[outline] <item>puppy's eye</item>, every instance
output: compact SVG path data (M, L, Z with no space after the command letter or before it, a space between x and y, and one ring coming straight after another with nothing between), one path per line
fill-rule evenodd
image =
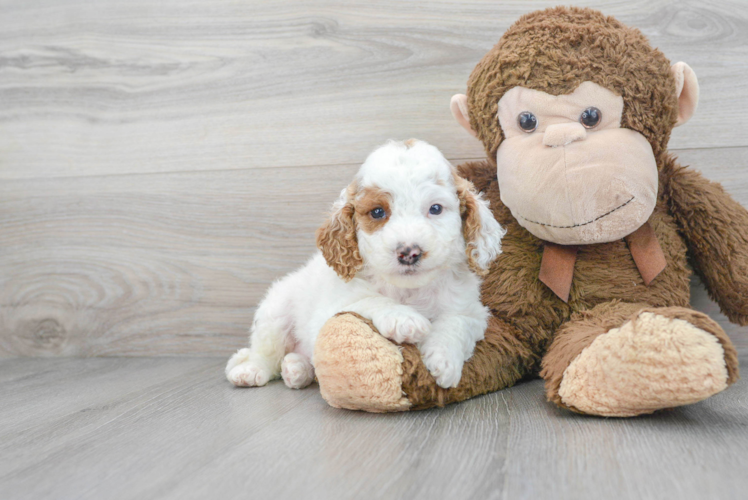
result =
M443 208L440 204L435 204L430 207L429 212L430 214L434 215L438 215L442 212Z
M536 117L532 112L526 111L519 114L518 119L518 124L521 129L525 132L530 133L537 129L538 121Z
M598 125L601 120L602 116L601 112L598 108L594 107L589 107L585 110L584 110L580 116L580 122L584 127L589 129L594 127Z
M384 209L380 207L377 207L370 212L371 217L375 219L380 219L384 217L385 217L386 213Z

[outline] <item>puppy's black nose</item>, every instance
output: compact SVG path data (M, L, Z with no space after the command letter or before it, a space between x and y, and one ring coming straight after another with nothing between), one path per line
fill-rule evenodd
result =
M412 245L408 246L400 245L396 250L398 261L400 264L407 265L414 265L418 262L422 255L422 249L417 245Z

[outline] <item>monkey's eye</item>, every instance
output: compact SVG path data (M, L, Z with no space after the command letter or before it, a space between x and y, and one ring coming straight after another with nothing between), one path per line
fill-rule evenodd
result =
M442 212L443 208L440 204L435 204L430 207L429 213L433 215L438 215Z
M594 107L589 107L585 110L584 110L580 116L580 122L584 127L589 129L594 127L598 125L601 120L602 116L601 112L598 108Z
M371 217L375 219L380 219L384 217L385 217L386 213L384 209L380 207L378 207L373 209L370 213Z
M518 119L518 124L521 129L525 132L530 133L536 130L538 123L537 119L533 113L526 111L519 114Z

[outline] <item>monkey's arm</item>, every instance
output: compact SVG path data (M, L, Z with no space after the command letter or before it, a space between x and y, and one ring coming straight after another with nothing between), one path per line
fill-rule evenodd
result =
M465 162L457 166L458 174L473 183L475 189L479 192L485 192L492 183L496 181L496 167L485 161L471 161Z
M723 190L720 184L708 180L696 171L671 163L669 186L670 210L687 242L691 263L705 285L711 297L716 300L724 314L733 322L748 326L748 211Z

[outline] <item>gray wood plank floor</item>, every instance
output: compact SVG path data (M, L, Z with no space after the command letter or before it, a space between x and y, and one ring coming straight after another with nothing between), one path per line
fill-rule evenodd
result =
M332 409L321 398L316 384L298 392L288 389L279 381L258 389L234 389L222 376L223 359L207 358L0 359L0 496L4 499L91 499L294 498L317 499L343 498L556 499L741 499L748 489L748 381L744 380L705 402L637 419L604 419L574 415L544 401L541 381L524 382L510 389L441 409L400 414L378 415Z

